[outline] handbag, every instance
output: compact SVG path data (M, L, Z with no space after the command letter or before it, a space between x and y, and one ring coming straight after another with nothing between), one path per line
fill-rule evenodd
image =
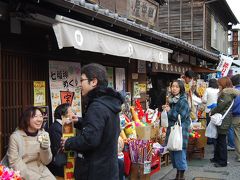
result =
M62 167L67 164L67 157L66 153L64 153L60 148L57 153L54 157L52 162L53 164L54 165L58 167Z
M167 149L171 151L181 151L182 149L183 139L182 134L181 117L179 113L178 117L178 121L174 124L176 125L172 126L170 132L167 145Z
M219 113L215 113L214 115L210 116L211 121L209 122L211 122L215 125L217 126L221 126L223 120L228 113L232 107L234 103L234 99L231 104L227 110L224 114L225 115L223 115Z
M215 124L214 124L210 121L206 129L205 134L206 137L217 139L218 133L217 132L217 128Z
M6 153L3 158L0 163L0 164L5 166L8 167L9 167L9 163L8 156Z

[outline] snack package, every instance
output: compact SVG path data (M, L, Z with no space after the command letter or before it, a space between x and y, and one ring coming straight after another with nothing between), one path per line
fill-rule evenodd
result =
M44 141L42 140L49 139L49 137L47 133L46 134L44 130L43 133L42 132L39 136L38 134L37 140L41 143Z
M64 179L67 180L74 180L74 169L75 159L74 152L72 151L65 151L67 155L67 165L64 166ZM65 138L73 137L75 135L73 122L68 118L62 116L62 137Z

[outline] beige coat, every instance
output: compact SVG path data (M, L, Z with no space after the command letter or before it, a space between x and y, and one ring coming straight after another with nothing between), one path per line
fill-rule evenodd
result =
M52 156L51 149L44 150L40 148L40 144L37 140L37 136L35 137L27 136L25 132L21 130L16 130L20 132L18 134L14 133L10 136L8 152L8 156L10 167L11 167L15 170L19 170L20 171L20 175L25 179L23 180L54 180L56 179L51 173L46 166L48 164L51 162ZM23 146L22 148L23 152L23 156L21 157L20 158L19 151L19 146L23 143L24 148ZM20 134L21 135L24 141L22 143L17 141L19 141L19 137L16 137Z

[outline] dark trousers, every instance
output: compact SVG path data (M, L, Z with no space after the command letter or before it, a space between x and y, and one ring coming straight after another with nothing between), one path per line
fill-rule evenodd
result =
M216 146L214 152L214 159L218 164L223 165L227 165L227 150L226 135L224 134L218 134L218 138L216 140Z
M122 159L118 159L119 171L119 180L124 180L125 179L124 176L124 160Z

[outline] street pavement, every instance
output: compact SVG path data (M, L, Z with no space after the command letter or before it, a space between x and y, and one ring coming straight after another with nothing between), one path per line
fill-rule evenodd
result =
M213 145L206 145L205 150L205 154L204 159L200 159L194 158L189 162L187 163L189 164L188 169L185 173L185 179L188 180L240 180L240 162L236 162L235 159L235 151L228 151L228 162L229 162L227 167L222 167L216 168L213 163L210 163L209 159L213 157ZM166 167L162 167L160 171L158 173L154 174L151 176L151 180L167 180L174 179L176 174L176 169L173 169L171 163L170 165Z

